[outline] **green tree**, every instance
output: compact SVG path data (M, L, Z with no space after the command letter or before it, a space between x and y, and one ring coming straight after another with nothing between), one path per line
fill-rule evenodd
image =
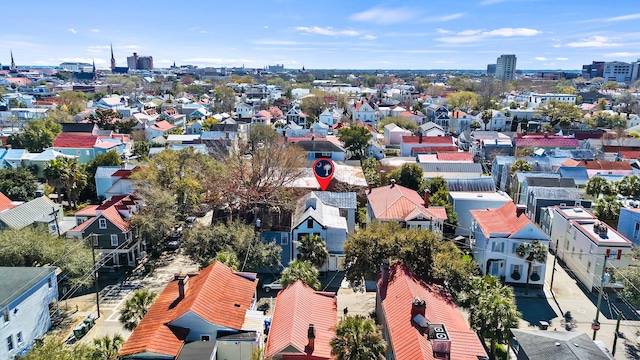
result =
M480 129L482 126L483 125L479 122L475 120L470 124L470 129L473 131Z
M62 126L50 118L45 120L32 120L23 126L23 133L11 135L7 140L7 144L11 145L14 148L24 148L31 152L41 152L45 149L51 147L57 135L61 133Z
M524 242L517 245L516 250L516 255L520 258L524 259L527 263L528 267L527 268L525 294L528 294L529 282L531 275L531 270L534 263L543 263L546 261L547 251L547 247L538 240L535 240L531 242Z
M582 121L583 116L579 108L575 104L558 101L554 99L537 108L536 115L542 117L546 117L550 122L553 127L562 121L565 125L574 121Z
M324 109L324 104L321 96L314 95L309 95L311 96L306 96L302 99L300 103L300 107L303 112L309 116L312 121L317 121L320 115Z
M617 227L621 207L622 207L621 203L617 200L615 196L606 196L603 198L599 198L594 206L594 213L598 218L600 220L605 222L614 228Z
M145 187L140 184L136 184L137 189L136 193L142 197L145 205L138 213L133 215L130 221L137 229L141 238L145 240L146 244L147 250L152 252L152 255L156 255L167 233L173 228L176 221L177 213L174 195L162 188L156 187Z
M84 171L86 175L86 186L84 189L82 196L83 199L92 199L96 197L95 175L98 167L109 166L120 166L122 161L118 151L112 150L106 153L98 154L84 166Z
M286 288L288 285L292 284L296 281L299 280L308 286L316 290L320 290L321 284L318 279L319 273L312 263L308 261L293 261L281 272L280 281L281 285Z
M59 107L63 108L62 110L66 112L71 115L75 115L85 110L88 99L86 94L80 91L74 92L73 91L69 92L59 92L57 99Z
M598 176L594 176L589 179L586 185L586 193L598 199L601 195L613 195L613 190L611 186L606 179Z
M633 305L636 308L640 307L640 292L636 290L640 287L640 268L635 266L630 266L618 269L614 272L613 279L617 282L624 284L624 289L623 287L622 294L623 298Z
M396 183L400 185L417 191L421 188L423 181L424 173L422 168L418 164L412 163L407 163L396 169L390 172L387 176L387 182L390 182L392 179L396 181Z
M396 116L392 116L390 117L386 117L381 120L378 124L378 129L382 129L388 124L392 123L396 125L405 129L413 132L418 130L419 128L415 121L410 119Z
M150 149L150 145L148 142L144 141L135 141L133 147L133 156L136 156L138 160L142 160L143 161L147 159L149 154Z
M455 229L459 224L457 217L457 213L453 210L453 207L449 200L449 193L446 180L442 177L436 177L423 181L418 193L422 195L427 188L430 193L430 201L429 199L430 206L442 206L445 208L447 215L447 221L444 225L444 233L451 234L455 232Z
M617 82L613 81L608 81L601 85L601 88L605 90L615 90L619 88L619 86Z
M625 175L621 181L617 183L617 189L620 194L627 197L636 198L640 196L640 178L636 175Z
M490 341L490 350L493 357L495 358L497 344L503 344L511 337L510 329L519 327L518 326L521 315L517 310L513 293L510 287L501 284L496 277L486 276L481 278L477 277L473 279L469 288L461 294L459 301L462 307L468 310L469 314L469 321L471 328L475 330L483 341Z
M460 91L447 95L447 103L450 109L459 109L463 111L468 111L474 108L478 105L479 101L479 97L476 93L469 91Z
M357 315L355 316L348 315L340 321L336 328L336 336L331 340L330 344L332 349L331 353L338 360L384 360L387 345L383 338L380 330L376 324L372 319Z
M620 105L621 112L627 114L631 113L634 106L638 104L638 100L637 96L632 93L628 91L624 91L615 99Z
M235 109L236 99L236 95L235 91L231 88L225 85L219 85L214 88L214 93L216 100L216 110L219 110L219 112L225 112L229 113Z
M297 248L300 256L299 260L304 261L308 261L317 268L321 268L325 263L329 257L329 256L324 239L318 235L309 234L302 237L302 238L297 244Z
M51 160L43 170L43 174L47 180L48 184L56 189L58 196L58 201L62 202L61 191L64 190L66 194L66 199L69 203L69 205L76 206L76 201L87 182L87 176L83 169L76 158L72 158L60 156L55 159Z
M250 130L249 135L249 139L252 149L255 149L259 143L263 144L268 143L272 144L278 142L278 133L274 129L267 125L257 124L252 124Z
M602 111L607 109L608 105L606 98L599 98L597 102L597 109Z
M60 336L50 334L45 336L42 342L37 342L32 349L25 355L21 355L16 359L25 360L95 360L95 350L89 345L79 342L72 345L66 343L64 338Z
M124 338L119 334L112 335L106 335L98 338L94 338L93 342L94 352L94 360L116 360L118 357L118 352L125 342Z
M216 256L215 261L219 261L235 271L237 271L240 269L240 265L239 260L235 252L229 250L227 251L222 251L218 252Z
M134 291L130 297L125 301L119 313L119 320L125 329L132 331L136 328L139 323L146 314L157 298L157 294L145 289L139 289Z
M521 171L528 172L532 171L533 169L531 164L526 160L522 159L517 159L511 166L510 171L513 173Z
M32 172L25 168L19 167L15 169L11 167L0 169L0 191L12 200L15 201L28 201L34 199L38 185L35 177Z
M481 114L480 119L481 117L483 124L484 122L484 130L487 130L487 126L491 121L493 116L491 111L489 110L484 110Z
M364 127L353 126L349 127L341 128L338 133L338 138L345 146L346 150L350 151L356 158L360 159L364 158L366 149L368 148L370 140L372 139L372 133Z
M373 187L377 187L381 184L380 163L377 159L373 158L369 158L361 160L363 172L368 185Z
M548 133L553 133L554 131L554 130L553 126L547 123L545 123L542 128L542 131Z

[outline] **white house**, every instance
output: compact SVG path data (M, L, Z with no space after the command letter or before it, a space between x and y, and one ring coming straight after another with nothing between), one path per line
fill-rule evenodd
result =
M465 131L471 130L470 126L473 121L477 121L477 118L469 114L459 110L454 110L456 111L451 112L450 117L449 129L450 133L455 134L459 134Z
M123 109L127 107L127 104L124 98L118 97L105 97L96 102L95 106L100 109L117 110Z
M341 208L328 204L318 197L316 193L312 192L301 199L293 216L292 227L292 238L294 245L307 235L318 235L324 240L330 257L322 268L329 271L344 270L344 252L343 245L347 238L348 228L346 216L346 212L341 213ZM296 259L298 254L297 246L292 246L292 259Z
M430 121L419 126L419 130L422 135L427 137L434 136L445 136L445 132L442 126Z
M525 259L517 256L516 251L518 245L538 240L548 248L549 241L547 235L520 210L516 206L513 202L508 202L499 208L480 210L470 210L473 218L471 229L474 236L468 240L475 259L479 264L482 273L502 278L506 283L514 283L525 284L529 273L529 284L535 286L542 287L544 283L546 267L545 263L532 262L528 270L529 265Z
M506 116L503 112L496 110L490 110L492 115L491 121L486 125L480 120L484 130L493 131L498 131L502 132L510 129L511 125L511 118Z
M600 286L603 269L604 258L607 258L607 268L621 269L629 266L632 250L632 242L605 223L598 220L596 216L583 207L579 206L554 206L550 212L551 218L549 231L551 242L551 248L556 249L556 254L566 265L586 288L591 290ZM619 287L622 285L607 282L604 287Z
M55 267L0 267L0 310L2 314L0 321L0 334L3 344L0 348L0 359L13 359L19 352L32 344L36 339L41 338L51 327L53 321L59 316L58 305L58 290Z
M271 125L271 115L268 111L264 110L262 110L257 113L251 118L251 124Z
M340 122L341 116L340 112L339 112L335 109L330 109L328 108L323 111L319 116L319 122L327 125L332 126L339 122Z
M287 123L292 123L304 127L308 118L308 116L304 113L301 110L298 106L294 106L286 113L286 117Z
M400 145L402 141L402 137L407 136L411 136L411 131L405 129L393 123L390 123L384 126L384 141L386 145Z
M238 103L235 108L235 111L239 119L250 119L252 118L254 114L254 110L253 106L250 105L245 103Z
M471 236L471 231L470 230L473 220L471 210L481 210L489 208L499 208L508 202L513 201L505 192L490 192L450 191L449 193L450 201L454 211L457 215L459 224L455 231L455 235L466 236Z
M535 108L549 102L549 101L554 100L560 102L564 102L574 104L576 103L576 94L569 94L547 93L542 94L538 93L533 93L529 96L528 103L528 108Z
M353 121L362 121L369 124L376 124L379 120L379 114L376 109L374 104L373 104L363 100L355 104L353 111Z

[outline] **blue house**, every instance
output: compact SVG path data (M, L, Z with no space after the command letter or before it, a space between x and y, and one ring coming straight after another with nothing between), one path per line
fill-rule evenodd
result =
M0 267L0 310L2 314L0 321L0 337L3 341L3 346L0 346L0 359L12 359L17 354L43 335L52 327L52 317L58 317L58 289L55 268L51 267Z
M569 166L561 166L558 171L562 178L573 178L575 182L576 186L581 187L586 186L589 179L588 173L586 167L582 166L577 166L573 167Z
M617 231L636 245L640 244L640 209L634 208L629 208L623 207L621 209L617 229Z

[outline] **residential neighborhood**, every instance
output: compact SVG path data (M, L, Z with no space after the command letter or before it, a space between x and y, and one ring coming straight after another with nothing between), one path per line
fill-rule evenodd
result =
M74 57L81 50L35 62L36 47L26 47L17 32L0 43L0 330L0 359L156 360L488 359L640 359L640 53L573 53L583 49L631 46L621 37L548 38L549 48L522 49L510 43L512 37L523 42L554 31L514 27L450 30L449 25L477 18L468 11L442 16L411 15L408 7L393 9L381 5L352 14L341 27L298 25L300 5L276 3L261 20L252 4L245 9L256 24L231 23L221 11L220 31L252 33L246 44L220 41L220 55L210 55L208 45L182 47L172 43L130 45L100 24L66 29L69 36L100 39L100 45L83 45L95 58ZM378 42L411 37L418 48L401 52L406 59L420 58L420 65L388 59ZM379 29L415 21L441 24L427 33L381 33ZM510 45L484 52L470 50L462 63L457 54L476 42L505 39ZM288 48L299 45L300 60L275 61L272 47ZM605 27L637 18L639 14L621 14L611 18L584 20ZM194 36L212 36L213 30L194 23L181 41L190 45ZM303 64L308 52L319 58L344 45L339 38L352 40L343 54ZM290 34L333 37L336 44L287 40ZM511 1L478 1L473 7L482 13L500 3L511 8ZM245 46L265 56L259 61L239 55ZM362 52L362 66L346 65L352 51ZM273 14L288 26L266 24Z

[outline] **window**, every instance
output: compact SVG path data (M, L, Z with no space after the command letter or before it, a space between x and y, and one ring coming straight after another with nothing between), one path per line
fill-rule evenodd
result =
M281 245L288 245L288 234L283 234L281 237L280 241Z
M635 227L633 236L634 238L638 238L638 236L640 232L640 222L636 222L635 225Z
M107 224L106 219L102 218L100 218L99 221L99 228L101 229L105 229L107 228Z
M492 245L492 251L495 252L504 252L504 242L493 242Z
M514 243L516 242L512 243L512 253L516 253L516 248L517 250L518 243Z
M583 251L584 250L580 249L579 254L579 259L581 260L582 259Z
M7 344L7 350L10 352L14 350L14 345L13 341L12 336L10 336L6 338Z
M17 341L18 344L22 344L23 343L23 339L22 332L18 332L16 337Z
M98 236L94 234L92 237L93 241L93 246L97 246L96 247L99 245L98 240Z
M308 219L307 222L307 228L311 229L312 227L313 229L313 219Z
M116 234L111 234L110 237L111 242L111 246L118 246L118 235Z
M47 280L48 284L48 287L51 288L52 288L52 279L50 276Z
M210 341L210 337L211 339L210 335L206 334L207 335L201 335L200 337L202 342L203 341L208 341L206 342Z
M539 266L533 266L532 269L532 274L539 274Z
M569 246L569 242L568 239L565 243L565 250L568 250Z
M590 273L591 263L591 261L588 261L587 266L587 273Z

